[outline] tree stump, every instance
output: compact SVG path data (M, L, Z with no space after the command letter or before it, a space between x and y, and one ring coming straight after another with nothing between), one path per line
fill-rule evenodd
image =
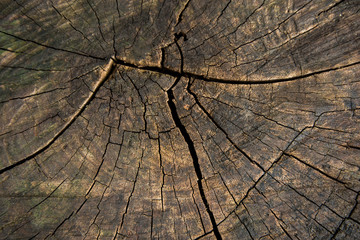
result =
M360 209L359 205L360 177L360 5L358 0L258 0L254 1L240 0L152 0L49 0L45 1L3 0L0 4L0 110L0 239L360 239Z

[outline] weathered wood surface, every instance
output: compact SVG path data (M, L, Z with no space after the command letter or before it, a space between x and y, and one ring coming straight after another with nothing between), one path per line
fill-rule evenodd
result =
M358 204L360 187L360 39L360 5L358 0L259 0L255 1L155 0L48 0L44 1L2 0L0 7L0 239L7 239L314 239L360 239L360 208Z

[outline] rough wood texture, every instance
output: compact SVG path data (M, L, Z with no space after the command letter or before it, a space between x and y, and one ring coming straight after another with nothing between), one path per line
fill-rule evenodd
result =
M0 8L0 239L284 239L360 239L359 172L360 162L360 5L358 0L255 0L185 0L48 0L44 1L2 0Z

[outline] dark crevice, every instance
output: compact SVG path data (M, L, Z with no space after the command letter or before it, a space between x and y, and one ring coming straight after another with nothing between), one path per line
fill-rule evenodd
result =
M86 199L84 200L76 211L75 214L77 214L82 208L85 204L87 202L88 198L84 198Z
M51 0L51 5L52 7L57 13L59 15L63 18L68 22L72 29L81 34L81 36L85 39L90 43L92 43L85 35L83 32L78 29L74 27L73 22L63 14L55 7L53 2Z
M272 175L273 174L268 173L268 175L280 185L283 185L287 187L293 191L298 195L303 198L307 201L319 208L322 206L320 205L311 199L309 198L304 194L300 192L289 184L281 182ZM266 198L257 188L255 189L265 197L263 198Z
M220 172L216 173L218 174L224 185L226 189L230 195L233 200L235 204L237 204L236 200L234 196L227 185L225 181Z
M183 73L183 55L180 47L177 41L182 36L175 35L174 41L179 51L181 57L180 74L176 79L173 85L167 91L168 100L167 102L174 122L176 126L180 131L188 147L191 156L193 161L193 165L197 176L197 183L201 198L208 214L212 225L214 233L217 239L222 239L222 238L218 229L215 218L211 210L208 202L205 195L202 183L203 178L198 158L194 144L190 136L185 127L182 123L178 114L177 109L175 103L175 98L172 89L177 85L180 80Z
M37 233L33 236L28 239L30 240L37 238L35 237L37 236L41 233L39 232Z
M9 134L13 132L13 130L8 131L3 133L0 133L0 137L4 136L5 135Z
M120 13L118 0L116 0L116 7L118 14L119 20L121 18L121 14Z
M89 195L92 190L94 186L97 181L98 180L93 180L93 181L90 187L86 193L85 196L86 197Z
M360 150L360 146L357 146L353 144L349 143L348 143L344 146L347 148L355 149Z
M266 80L246 80L226 79L214 78L201 75L184 71L180 72L169 68L164 67L152 66L145 66L137 65L117 58L113 60L118 64L128 67L137 69L142 70L160 73L178 78L179 77L184 77L191 78L199 80L202 80L206 82L213 82L222 84L245 85L255 85L280 83L285 82L289 82L306 78L318 75L324 73L335 71L354 66L360 64L360 61L340 66L321 70L316 71L309 73L287 78L277 78Z
M218 229L215 218L211 210L208 202L205 195L202 183L203 178L198 158L194 144L190 136L185 127L182 123L178 114L177 109L175 103L175 98L172 89L177 85L181 78L181 76L178 76L175 81L173 85L167 91L168 100L167 102L174 122L176 126L180 131L188 147L191 156L193 161L193 165L197 176L197 183L201 198L208 214L213 228L214 234L217 239L222 239L221 235ZM186 35L179 33L181 34L175 34L174 40L179 52L181 59L180 74L183 74L183 65L184 67L183 54L180 46L178 43L179 38L183 36L186 41Z
M286 223L280 218L282 217L277 216L277 215L272 209L270 204L266 201L267 199L267 198L259 189L255 187L256 191L265 199L263 199L266 204L268 209L278 222L278 224L282 230L289 238L289 239L293 240L293 238L291 236L282 225L281 223L283 223L286 227Z
M111 135L109 131L109 137L108 135L107 143L105 147L105 150L101 158L101 161L93 178L94 182L95 182L98 175L102 167L105 160L105 156L107 152L109 144L110 144L110 141Z
M173 90L169 89L167 92L168 98L168 104L171 111L172 117L176 125L180 131L188 147L191 156L193 160L193 164L197 177L197 182L201 198L206 208L206 210L208 214L213 227L214 233L217 239L222 239L222 238L218 229L217 226L215 219L205 195L202 183L203 176L202 175L201 169L199 164L199 160L196 152L194 144L191 138L184 125L183 125L177 112L176 106L174 102L175 99L173 94Z
M191 179L189 176L190 186L192 190L192 198L195 205L196 209L198 213L202 228L204 232L205 234L206 232L205 225L204 225L201 213L198 205L195 198L195 193L191 180Z
M109 187L110 186L114 176L114 174L113 174L109 183L109 185L107 185L105 184L106 187L104 189L102 194L96 207L97 209L97 213L92 222L89 226L84 238L85 239L87 238L87 234L89 233L91 227L94 225L98 227L98 229L100 229L96 222L101 211L100 206L104 198L106 192ZM100 230L99 233L96 239L98 239L98 238L100 234ZM103 184L99 182L99 183L103 185Z
M164 66L165 62L165 56L166 52L165 54L165 49L163 46L161 49L161 60L160 65L163 70L165 67L164 68L165 64Z
M292 240L294 239L291 237L291 236L281 224L279 224L280 227L287 236ZM271 212L273 213L272 209Z

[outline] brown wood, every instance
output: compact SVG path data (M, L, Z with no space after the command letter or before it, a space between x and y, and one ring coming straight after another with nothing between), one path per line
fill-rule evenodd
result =
M360 209L358 205L360 186L360 26L360 5L358 0L319 0L315 1L275 0L238 1L166 0L49 0L45 1L3 0L0 4L0 239L360 239Z

